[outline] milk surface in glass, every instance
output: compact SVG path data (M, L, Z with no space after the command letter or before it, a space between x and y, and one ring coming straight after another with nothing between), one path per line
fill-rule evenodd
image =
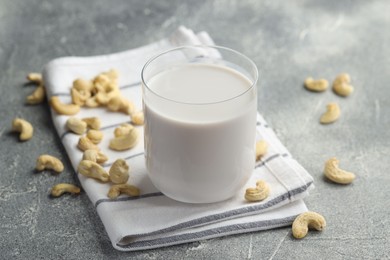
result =
M145 131L145 146L146 166L150 177L155 186L169 197L183 202L204 203L219 201L230 198L245 184L253 170L255 161L256 91L252 81L236 70L221 65L211 64L182 64L166 69L150 78L146 83L148 87L153 93L144 93Z

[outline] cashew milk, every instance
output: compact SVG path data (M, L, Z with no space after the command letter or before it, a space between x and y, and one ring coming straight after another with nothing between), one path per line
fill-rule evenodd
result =
M256 87L251 80L242 73L222 65L202 64L185 64L169 68L155 75L145 82L149 91L144 92L145 132L145 147L146 165L151 179L155 186L169 197L183 202L204 203L219 201L230 198L245 184L253 170L255 161L255 152L256 100Z

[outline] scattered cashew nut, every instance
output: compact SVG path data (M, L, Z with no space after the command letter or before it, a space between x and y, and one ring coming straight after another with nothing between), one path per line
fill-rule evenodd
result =
M267 153L268 145L266 141L262 140L256 142L256 161L261 160L259 159Z
M108 157L100 151L95 150L91 149L84 151L83 158L83 160L87 160L95 162L99 164L102 164L108 160Z
M59 197L65 193L78 194L81 192L80 188L72 184L64 183L59 183L61 184L56 184L56 185L52 187L51 194L54 197Z
M97 144L101 142L103 138L104 135L103 132L99 131L100 130L96 130L90 129L92 130L88 130L87 135L88 139L90 139L92 143Z
M83 106L87 100L88 99L90 98L91 94L89 91L81 90L77 90L76 88L72 88L71 91L72 103L81 106Z
M140 194L140 192L138 188L132 185L126 184L118 184L111 186L111 187L107 195L110 199L114 199L118 197L121 194L125 194L129 196L139 196Z
M77 171L81 174L87 177L96 179L101 181L102 182L107 182L109 181L109 177L108 173L104 170L102 166L101 166L95 162L87 160L82 160L78 166Z
M72 115L76 114L80 111L80 107L79 105L71 104L65 104L61 102L58 96L53 96L52 98L51 96L50 102L49 102L51 106L58 114L65 115Z
M12 123L12 127L13 131L18 132L20 133L19 138L19 140L24 141L26 141L32 138L33 134L33 126L27 121L23 119L19 118L15 118Z
M340 109L337 103L329 103L327 106L327 111L322 115L320 119L320 123L325 124L329 124L334 122L339 118L341 113L340 110Z
M114 136L117 137L118 137L128 134L133 128L134 130L134 126L130 124L124 123L126 124L122 124L116 128L115 128L114 132Z
M351 80L349 74L345 73L342 73L337 76L333 83L333 90L337 95L345 97L349 95L353 92L353 86L349 84Z
M47 170L54 170L54 171L59 173L63 171L64 170L64 166L62 162L57 158L53 156L45 154L46 155L40 155L37 160L36 163L36 170L40 171Z
M256 188L249 188L246 190L245 197L246 200L252 202L261 201L267 198L269 194L270 190L270 189L268 185L265 181L261 180L260 180L256 182Z
M141 111L134 113L131 115L132 123L135 125L143 125L144 123L144 113Z
M137 129L133 128L129 133L115 138L110 140L109 148L113 149L114 150L121 151L130 149L136 145L138 140L138 136L139 136Z
M315 212L312 212L308 211L310 212L305 212L296 217L292 225L292 233L295 238L299 239L304 238L307 234L309 229L317 229L315 230L322 231L326 226L326 222L324 217L319 214Z
M97 117L90 117L88 118L83 118L82 121L86 122L88 127L95 130L99 130L101 126L101 122L99 118Z
M117 159L113 164L110 169L109 172L111 182L115 183L116 184L122 184L127 182L129 178L129 167L124 159Z
M325 91L328 87L329 84L327 80L323 79L315 80L313 78L309 77L304 81L304 85L308 90L316 92L320 92Z
M67 121L66 124L67 128L73 132L79 135L81 135L86 131L87 127L87 123L84 121L78 118L74 117L70 117Z
M99 151L100 150L99 147L94 144L88 137L84 136L80 137L77 147L82 151L90 150L91 149Z
M31 95L27 96L27 101L26 99L27 104L33 105L35 104L39 104L43 102L45 97L45 89L43 85L39 85L34 91Z
M42 85L43 81L42 76L42 74L38 73L29 73L27 76L27 80L29 80L31 82L35 83L39 85Z
M82 91L91 92L93 89L93 82L90 80L86 80L81 78L74 80L72 88L77 89L75 90Z
M346 171L339 168L339 160L338 160L334 157L326 161L324 169L324 173L327 178L333 182L340 184L348 184L352 182L355 178L355 174Z

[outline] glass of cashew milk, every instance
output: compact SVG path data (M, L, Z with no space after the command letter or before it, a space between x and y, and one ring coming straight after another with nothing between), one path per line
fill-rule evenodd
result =
M150 59L142 69L143 101L145 118L144 137L146 166L151 182L165 195L175 200L190 203L209 203L221 201L231 198L244 186L253 171L255 163L255 147L257 104L257 87L258 71L255 64L243 54L228 48L215 46L183 46L162 53Z

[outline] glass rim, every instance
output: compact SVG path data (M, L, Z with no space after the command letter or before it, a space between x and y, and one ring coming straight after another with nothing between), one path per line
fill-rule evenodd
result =
M259 75L258 69L255 63L249 58L245 55L241 53L230 48L225 47L216 45L184 45L180 46L166 50L150 58L145 64L142 69L141 74L141 81L144 87L149 91L160 98L171 102L188 105L205 105L216 104L220 103L227 102L240 97L244 95L255 87L257 83ZM150 64L157 59L162 56L168 53L180 50L187 49L191 48L208 48L219 49L231 52L239 56L248 62L254 69L254 79L250 87L244 91L232 97L217 101L213 102L203 102L205 103L197 102L185 102L165 97L150 88L146 83L144 76L145 71Z

